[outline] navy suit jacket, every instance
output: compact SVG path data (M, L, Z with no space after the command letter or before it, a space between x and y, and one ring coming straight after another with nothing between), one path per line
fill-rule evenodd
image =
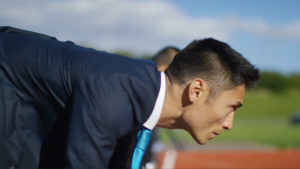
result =
M134 149L130 142L135 141L135 134L151 114L160 88L160 75L153 62L132 59L117 55L78 46L71 42L61 42L50 36L9 27L0 27L0 142L0 168L8 168L13 165L17 168L31 169L38 168L56 168L61 167L85 169L128 166L131 157L126 154ZM124 164L116 164L118 160L124 160Z

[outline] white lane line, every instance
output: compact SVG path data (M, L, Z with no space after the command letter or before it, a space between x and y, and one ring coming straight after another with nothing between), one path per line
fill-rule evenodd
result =
M162 169L174 169L177 155L177 152L174 150L170 150L166 151L162 165Z

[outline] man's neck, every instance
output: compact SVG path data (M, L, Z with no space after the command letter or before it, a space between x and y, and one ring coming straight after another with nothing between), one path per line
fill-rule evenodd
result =
M183 91L182 87L175 83L171 83L171 82L169 78L167 74L166 77L166 93L165 97L161 114L158 122L156 126L158 127L167 128L174 128L174 125L178 120L181 116L182 112L182 105L181 100Z

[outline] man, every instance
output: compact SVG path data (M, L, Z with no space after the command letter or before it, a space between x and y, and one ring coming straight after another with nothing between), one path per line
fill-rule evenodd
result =
M60 141L65 142L62 151L64 159L60 167L71 168L105 168L116 167L112 161L118 156L124 157L124 161L129 158L126 154L133 150L128 143L134 134L143 127L151 130L155 127L174 128L187 130L199 144L203 144L220 134L225 129L230 130L232 126L234 113L243 103L245 87L251 87L258 79L258 71L244 58L226 44L213 39L206 39L192 42L177 55L166 71L166 75L157 71L153 63L124 57L78 46L71 42L61 42L52 37L9 27L0 27L0 106L1 110L0 149L0 168L38 168L41 146L59 119L63 119L67 137ZM128 146L121 150L119 146Z

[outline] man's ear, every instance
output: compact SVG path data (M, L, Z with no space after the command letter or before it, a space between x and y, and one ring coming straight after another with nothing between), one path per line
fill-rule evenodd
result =
M195 102L199 100L208 89L207 83L202 79L198 78L193 79L190 83L189 88L189 97L188 95L190 102Z

